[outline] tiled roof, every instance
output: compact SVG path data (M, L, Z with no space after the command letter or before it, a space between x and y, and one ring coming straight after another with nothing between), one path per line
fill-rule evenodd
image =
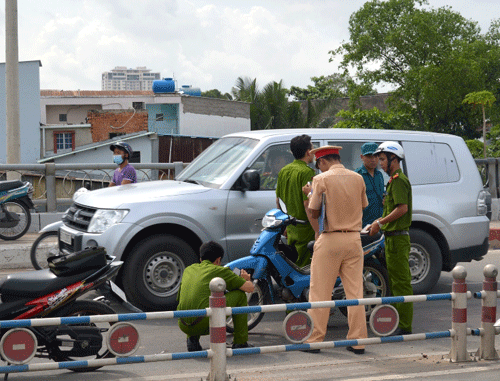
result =
M114 91L84 90L41 90L39 94L43 97L93 97L128 96L145 96L154 95L153 91L128 91L124 90L118 91Z

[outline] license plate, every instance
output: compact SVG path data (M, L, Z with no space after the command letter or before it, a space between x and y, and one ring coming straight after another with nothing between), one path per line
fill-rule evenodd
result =
M72 245L72 241L73 235L70 233L66 232L62 230L60 230L60 241L69 245Z
M111 291L121 299L126 302L127 300L125 293L117 286L114 282L110 281Z

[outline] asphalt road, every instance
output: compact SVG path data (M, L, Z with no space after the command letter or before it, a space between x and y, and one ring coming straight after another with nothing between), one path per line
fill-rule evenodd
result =
M474 377L483 380L498 380L500 361L475 361L464 363L450 363L446 357L450 350L450 339L431 340L384 344L367 346L365 355L358 356L341 348L323 350L318 354L291 352L233 357L227 359L227 371L232 380L390 380L400 379L431 380L469 380ZM119 366L108 366L92 373L80 374L65 370L10 374L9 380L68 381L84 380L115 381L144 380L150 381L171 380L196 380L205 379L209 371L209 359L192 359ZM186 350L185 337L178 328L175 320L135 321L140 334L141 345L136 355L146 355L167 352L182 352ZM447 301L414 303L414 333L443 331L451 328L451 303ZM284 313L269 313L250 334L249 341L256 346L288 344L281 332ZM500 250L491 250L482 262L462 263L468 272L467 281L469 291L481 291L484 265L492 263L500 267ZM347 319L339 311L332 319L326 340L344 340L347 330ZM472 298L468 303L468 328L480 328L481 302ZM431 293L446 293L451 291L452 278L451 273L442 273L440 280ZM468 351L473 355L479 346L480 338L470 336L468 340ZM205 350L209 347L209 337L202 337L201 343ZM500 348L500 339L497 335L496 348ZM47 362L47 359L36 359L35 362ZM228 336L227 341L231 343L232 337Z

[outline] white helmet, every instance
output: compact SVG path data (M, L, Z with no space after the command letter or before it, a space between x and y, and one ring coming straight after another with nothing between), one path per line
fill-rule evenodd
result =
M401 159L404 159L404 151L402 147L399 143L392 141L387 141L380 144L374 154L378 154L382 152L392 153Z

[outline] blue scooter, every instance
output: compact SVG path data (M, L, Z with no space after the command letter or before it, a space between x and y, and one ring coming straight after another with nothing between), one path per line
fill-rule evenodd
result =
M33 188L30 182L15 181L0 181L0 238L6 240L14 240L23 236L29 229L31 222L31 218L30 209L35 209L32 200Z
M248 305L261 305L273 303L277 303L279 299L287 303L308 301L310 277L310 266L299 267L289 258L293 258L295 249L285 244L282 240L282 236L287 226L307 223L291 216L286 213L286 206L281 202L281 210L276 208L269 211L262 220L263 230L251 249L249 256L238 259L225 265L237 273L240 269L244 269L251 274L255 288L253 293L248 295ZM380 234L373 236L366 234L361 235L364 257L364 298L389 296L389 291L387 271L380 261L384 254L385 240L384 235ZM345 299L345 294L340 277L338 277L332 294L332 300L338 300ZM250 330L259 324L265 314L263 312L248 314L248 329ZM375 306L366 306L367 318ZM230 318L227 323L227 330L232 332L232 322ZM347 307L340 307L340 311L347 317ZM311 252L314 242L313 240L308 246Z

